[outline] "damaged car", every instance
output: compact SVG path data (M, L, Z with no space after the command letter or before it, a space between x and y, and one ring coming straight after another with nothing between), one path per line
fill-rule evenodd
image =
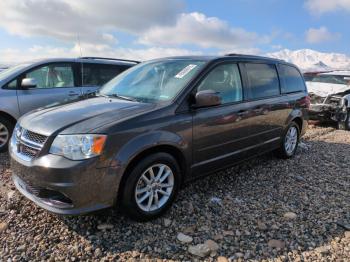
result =
M311 100L309 116L311 120L317 120L325 122L332 121L337 123L338 129L346 130L350 130L350 71L331 71L333 72L320 73L306 80L306 82Z

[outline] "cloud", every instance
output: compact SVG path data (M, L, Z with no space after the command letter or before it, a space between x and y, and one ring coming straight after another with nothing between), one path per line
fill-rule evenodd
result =
M79 37L85 56L88 49L90 54L96 56L101 55L115 57L125 57L124 52L132 58L150 58L171 55L194 54L189 49L197 48L202 49L217 49L219 53L227 53L231 52L255 54L260 52L258 46L269 43L274 36L259 35L239 27L233 27L227 22L216 17L210 17L198 12L184 13L185 7L184 0L120 0L116 1L104 0L0 0L0 26L11 34L23 37L40 37L49 38L65 42L57 42L56 46L67 46L66 43L70 43L75 48L59 47L52 47L52 50L47 50L47 46L35 46L28 49L29 55L17 50L26 57L31 58L53 56L79 56L79 50L75 47ZM118 34L125 36L128 42L124 43L118 38ZM125 46L129 44L132 48L118 47L117 43ZM5 52L6 57L12 57L13 52ZM35 51L41 48L41 53Z
M250 47L260 43L266 43L270 41L268 37L264 36L260 36L253 32L249 32L241 28L230 27L228 23L215 17L208 17L201 13L194 12L192 13L183 13L179 15L175 25L161 25L153 27L144 33L142 35L139 39L139 43L150 45L179 45L190 44L199 46L203 48L208 48L231 49L239 47Z
M341 10L346 11L350 11L350 1L348 0L306 0L305 5L305 6L310 12L311 13L317 15L321 15L328 12L340 11Z
M145 0L141 1L133 0L120 0L116 1L100 0L73 0L0 0L0 26L6 29L9 33L24 36L49 36L66 41L76 41L78 32L83 42L97 42L115 43L116 39L109 33L115 30L125 31L131 33L138 33L158 24L169 25L175 23L177 15L183 8L182 0L168 0L165 5L163 0Z
M340 38L342 36L338 33L333 33L329 31L326 27L323 26L319 28L310 28L306 33L306 41L311 44L315 44L327 42L336 40Z
M164 48L158 47L140 48L136 49L132 48L113 48L108 45L100 44L99 45L93 44L82 44L82 48L83 56L92 56L109 57L131 59L142 60L140 61L169 56L188 55L201 55L201 52L178 48ZM0 50L1 63L10 64L40 59L56 57L56 58L63 57L80 57L80 48L77 44L70 48L65 48L50 46L35 45L26 49L17 49L9 48Z

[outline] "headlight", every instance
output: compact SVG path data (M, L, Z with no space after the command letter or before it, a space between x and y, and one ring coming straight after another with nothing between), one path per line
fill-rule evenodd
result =
M87 134L85 135L58 135L52 144L50 149L50 153L53 154L60 155L72 160L81 160L91 158L100 155L103 149L106 139L106 135Z

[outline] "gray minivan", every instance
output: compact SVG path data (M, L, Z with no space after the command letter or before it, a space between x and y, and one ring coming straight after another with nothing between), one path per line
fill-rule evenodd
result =
M30 113L20 118L11 139L10 145L11 167L15 186L24 195L38 205L54 213L70 215L86 213L113 206L118 202L129 216L137 220L148 220L159 216L169 208L182 184L199 177L273 150L279 158L291 158L297 150L299 139L306 131L310 101L303 77L295 66L281 60L236 54L215 57L196 56L164 58L142 63L124 72L106 84L96 93L79 101Z
M0 72L0 152L6 151L7 146L17 119L25 113L44 106L76 99L86 94L94 92L101 86L123 71L138 63L138 61L128 60L93 57L81 57L83 58L63 59L48 59L27 63L20 64Z

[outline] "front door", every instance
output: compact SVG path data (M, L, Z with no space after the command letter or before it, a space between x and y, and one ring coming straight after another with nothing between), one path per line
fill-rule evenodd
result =
M32 78L36 80L38 86L31 88L20 88L17 93L20 112L22 115L30 111L44 106L57 104L78 98L81 94L81 88L76 85L73 63L52 63L50 64L45 64L30 70L22 75L20 79L27 78Z
M243 101L243 93L239 67L236 63L225 63L215 66L205 77L197 87L197 91L210 90L216 91L220 95L222 102L220 106L196 109L193 114L193 163L192 167L194 175L200 175L206 173L206 170L211 170L224 167L244 157L245 151L255 143L249 138L250 130L249 114L246 113L246 105Z

